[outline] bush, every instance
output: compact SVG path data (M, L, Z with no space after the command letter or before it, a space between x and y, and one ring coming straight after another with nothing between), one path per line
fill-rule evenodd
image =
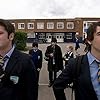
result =
M26 48L27 37L27 33L23 32L16 32L15 35L15 41L14 39L16 46L16 48L19 50L25 50Z

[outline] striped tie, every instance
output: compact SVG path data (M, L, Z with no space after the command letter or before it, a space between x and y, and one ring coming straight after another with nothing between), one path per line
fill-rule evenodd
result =
M96 62L98 63L98 71L97 76L98 74L98 80L100 84L100 62Z
M5 74L5 72L3 68L5 61L10 57L6 56L3 58L1 55L0 58L0 82L1 80Z
M4 64L4 61L2 56L0 56L0 79L4 76L4 72L3 68Z

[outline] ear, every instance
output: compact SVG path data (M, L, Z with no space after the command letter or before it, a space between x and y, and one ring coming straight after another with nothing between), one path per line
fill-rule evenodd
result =
M9 39L12 40L14 39L14 33L12 33L9 35Z

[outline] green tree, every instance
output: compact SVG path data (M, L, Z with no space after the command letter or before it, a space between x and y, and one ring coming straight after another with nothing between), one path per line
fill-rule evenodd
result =
M14 41L16 45L16 48L20 50L25 50L26 46L27 38L27 33L23 32L17 32L15 33L15 37Z

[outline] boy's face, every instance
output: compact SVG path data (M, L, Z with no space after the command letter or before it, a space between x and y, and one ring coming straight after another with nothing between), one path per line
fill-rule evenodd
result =
M8 37L8 33L3 26L0 25L0 49L4 49L10 46L11 44L12 46L12 41L14 37L13 33L11 33Z
M91 51L95 52L96 54L97 52L100 53L100 26L97 26L96 31L94 34L94 38L91 42L90 40L91 46Z
M34 48L33 46L33 50L37 50L39 48L35 46Z
M56 42L51 42L51 45L54 46L56 45Z

